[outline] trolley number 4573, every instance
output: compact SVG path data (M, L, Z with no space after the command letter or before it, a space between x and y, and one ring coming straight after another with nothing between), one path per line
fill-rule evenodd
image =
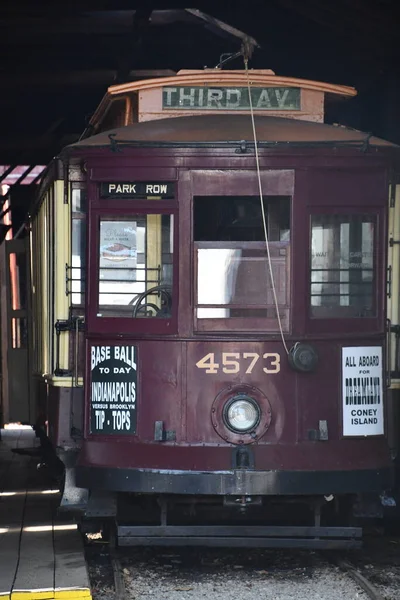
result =
M196 363L197 368L204 369L206 374L217 374L221 368L224 373L230 374L234 374L244 370L246 374L251 374L258 361L262 359L264 365L262 368L265 373L272 374L280 373L280 355L276 353L265 353L261 356L260 354L251 352L237 353L230 353L224 352L221 354L222 364L222 368L220 363L215 361L215 353L208 353Z

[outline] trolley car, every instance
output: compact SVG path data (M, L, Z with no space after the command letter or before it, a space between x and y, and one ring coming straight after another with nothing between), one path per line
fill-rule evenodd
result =
M389 340L387 317L388 216L394 224L397 146L354 129L324 124L324 101L354 97L354 88L277 76L271 71L214 71L180 71L176 76L111 86L79 142L66 148L49 168L31 218L31 239L36 397L47 435L66 469L62 509L77 512L84 518L117 522L119 544L189 543L270 545L349 546L357 544L361 529L350 526L349 513L380 508L380 497L392 488L395 439L392 429L392 404L388 402ZM398 280L397 246L391 247L392 281ZM391 295L392 322L398 324L398 299Z

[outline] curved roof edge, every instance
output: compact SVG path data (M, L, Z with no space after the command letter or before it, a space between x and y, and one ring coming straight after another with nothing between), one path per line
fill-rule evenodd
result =
M239 70L225 71L218 69L200 71L190 70L181 70L173 77L155 78L110 86L107 93L113 95L134 91L157 88L170 84L179 85L205 85L221 83L229 85L247 84L247 76L245 70ZM344 97L353 97L357 95L357 90L353 87L290 77L278 76L271 70L249 70L250 85L265 85L294 87L327 93Z

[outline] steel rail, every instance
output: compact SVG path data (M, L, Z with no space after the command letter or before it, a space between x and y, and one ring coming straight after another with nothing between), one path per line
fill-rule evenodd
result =
M345 560L330 556L329 560L337 565L341 570L349 575L353 580L358 585L363 589L371 600L385 600L385 596L383 596L377 588L352 564Z
M118 556L117 549L117 542L116 533L114 529L110 532L109 543L109 550L110 560L112 568L114 581L115 595L115 600L127 600L127 597L122 567Z

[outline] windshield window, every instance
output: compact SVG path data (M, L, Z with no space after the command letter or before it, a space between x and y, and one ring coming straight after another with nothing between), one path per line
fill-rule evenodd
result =
M127 217L105 218L100 220L99 262L99 317L166 318L171 317L172 303L173 225L173 215L148 214Z
M272 278L268 261L260 200L257 196L220 197L194 197L194 223L195 257L197 276L197 290L196 319L201 320L232 319L229 326L249 328L251 318L256 321L263 320L262 326L271 331L278 328L273 290L274 282L283 328L288 329L289 318L290 196L266 196L263 200L269 243L272 271Z

